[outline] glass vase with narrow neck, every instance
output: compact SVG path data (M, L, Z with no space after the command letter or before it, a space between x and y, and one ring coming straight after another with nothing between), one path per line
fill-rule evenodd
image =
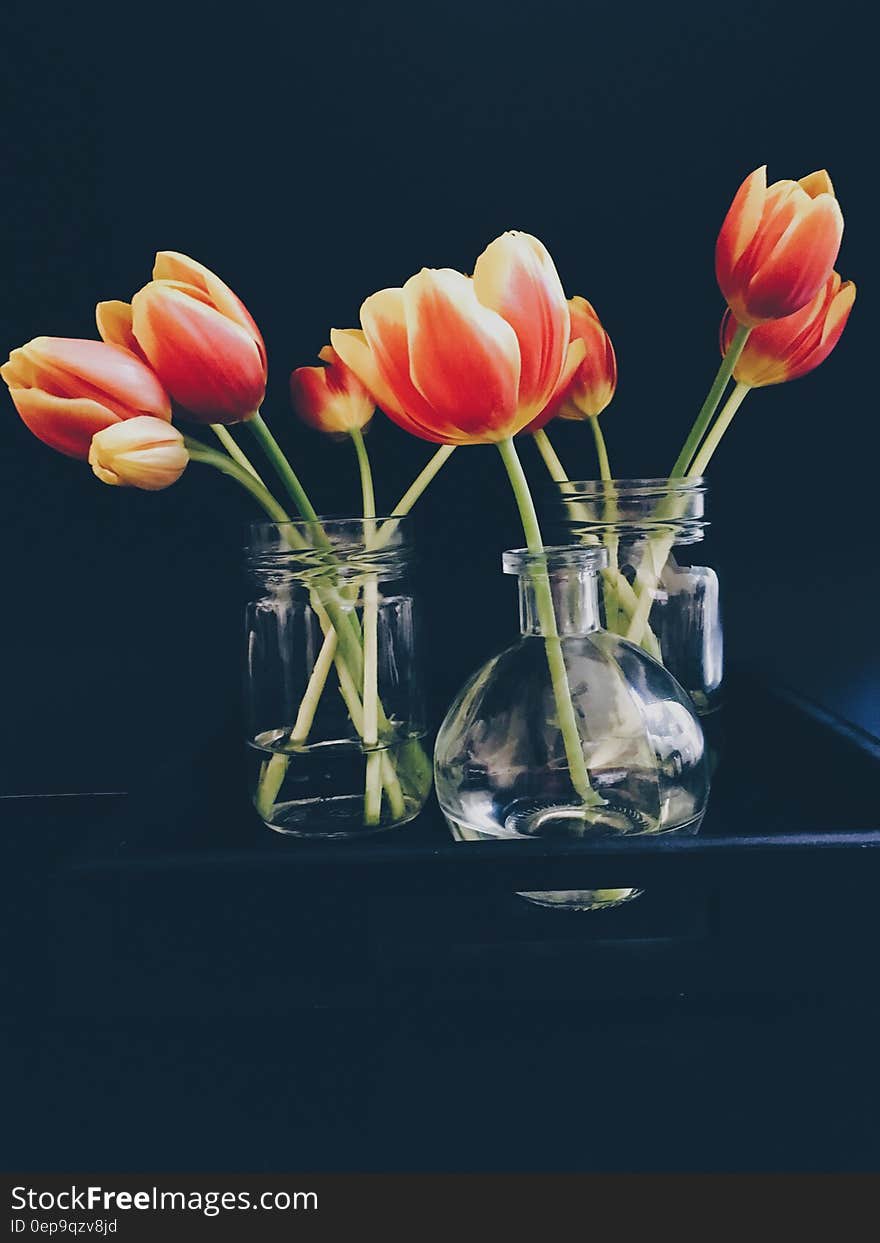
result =
M308 522L264 523L251 526L246 556L251 592L247 608L245 702L252 800L265 824L279 832L307 838L349 838L392 828L416 817L430 792L431 767L420 741L426 731L417 643L417 613L409 576L414 553L406 518L345 518Z
M504 571L518 578L521 640L487 662L465 684L445 716L435 747L435 780L439 804L455 839L462 841L555 838L588 840L664 832L696 833L703 816L709 789L704 737L691 700L667 670L637 645L601 628L597 577L608 559L605 548L573 545L540 551L510 550L503 555ZM522 895L542 905L585 910L613 906L638 895L635 889L528 892ZM589 785L581 784L581 755Z
M700 715L707 715L719 707L723 672L723 642L718 576L712 568L695 563L708 525L704 515L707 484L702 478L571 481L560 485L564 538L607 548L609 562L602 574L602 611L605 628L640 645L662 663L690 693Z

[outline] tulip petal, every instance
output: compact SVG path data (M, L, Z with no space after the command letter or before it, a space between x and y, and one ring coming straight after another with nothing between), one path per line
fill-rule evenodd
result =
M242 326L199 299L190 296L172 282L153 281L138 292L132 302L134 333L150 363L176 402L198 419L214 422L235 422L249 417L257 411L265 394L265 372L262 355L251 334Z
M410 370L410 358L403 289L391 288L380 291L366 299L361 308L360 315L364 331L364 340L369 349L381 389L373 392L379 406L397 424L414 435L439 443L446 443L446 432L456 433L454 428L440 428L435 412L414 384Z
M719 285L726 297L733 269L753 239L761 221L767 188L766 165L758 168L743 181L736 194L721 227L716 246L716 273Z
M366 426L374 412L374 402L354 373L341 362L332 347L325 347L320 354L329 365L325 367L302 367L295 370L290 376L290 394L294 410L305 423L319 431L330 434L348 433Z
M139 358L123 347L101 341L60 338L38 337L13 354L24 358L31 369L30 386L37 386L56 396L91 399L111 409L123 419L139 414L148 414L170 421L171 409L168 395L154 372Z
M233 291L211 270L180 252L157 252L153 270L153 280L168 280L190 285L207 294L210 301L220 312L244 328L256 343L265 369L267 363L266 350L260 330L245 306Z
M409 433L437 443L443 443L442 438L432 433L422 424L415 422L403 408L380 372L374 355L362 330L350 329L346 330L332 329L331 334L331 344L339 357L371 395L377 406L391 419ZM415 394L419 404L423 405L420 395ZM406 347L404 326L404 348Z
M473 281L452 269L423 270L405 283L403 294L412 381L434 412L434 427L442 434L455 434L457 442L502 440L521 428L535 410L519 418L520 354L516 333L506 320L478 300Z
M805 375L823 362L835 347L844 328L855 298L855 287L850 281L842 284L838 274L833 272L824 287L812 301L791 316L762 323L752 330L734 373L736 380L752 387L762 387L781 383ZM722 320L721 339L722 353L728 349L737 325L729 311Z
M569 339L570 321L565 295L552 258L538 239L526 233L511 231L494 240L477 259L473 279L476 296L483 305L497 311L513 328L519 343L521 370L519 390L520 404L542 408L556 387Z
M120 421L112 411L95 401L83 398L77 399L59 397L35 388L11 389L11 397L24 423L36 437L55 450L71 457L87 461L92 438L95 434Z
M135 338L132 329L132 314L131 305L122 301L113 300L98 303L96 307L96 322L101 339L106 343L121 346L146 361L142 351Z
M783 317L798 310L811 300L829 277L837 258L843 231L843 217L837 200L828 194L810 201L809 210L798 214L780 238L748 286L747 295L749 311L754 320Z
M788 379L800 378L820 365L830 354L836 346L845 328L856 297L856 288L853 282L845 282L833 299L825 317L819 341L811 351L793 359Z
M798 183L812 199L822 193L835 194L832 182L827 171L823 169L812 173L800 179Z

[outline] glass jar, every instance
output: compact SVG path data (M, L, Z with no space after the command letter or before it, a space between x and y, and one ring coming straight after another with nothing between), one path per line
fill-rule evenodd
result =
M321 839L356 837L407 823L421 811L431 787L431 764L420 742L425 733L423 699L418 661L416 611L408 578L413 552L406 519L344 519L252 525L246 555L251 598L247 607L245 710L253 804L266 825L282 833Z
M608 551L609 563L602 575L603 620L607 629L637 643L662 663L688 691L702 716L719 707L723 667L723 641L717 573L706 566L694 564L692 550L703 541L705 530L704 505L707 483L702 479L592 480L560 483L566 537L590 544L602 543Z
M600 628L597 575L608 559L604 548L571 546L545 549L541 554L517 549L504 553L504 571L518 576L521 640L489 661L470 678L449 709L438 736L435 751L435 779L439 803L454 837L460 841L546 837L587 838L667 832L696 833L704 813L709 786L703 734L689 697L666 670L638 646ZM588 909L612 906L636 896L635 889L531 892L522 895L541 905ZM561 719L573 711L577 751L573 756ZM560 701L560 662L570 699L568 705ZM578 782L575 770L582 756L588 783ZM545 603L548 585L553 608Z

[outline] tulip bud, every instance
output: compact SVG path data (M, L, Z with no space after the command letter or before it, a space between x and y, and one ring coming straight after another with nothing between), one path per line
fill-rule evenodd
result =
M170 399L152 370L131 352L114 344L87 340L40 337L15 350L0 370L21 418L35 436L59 452L84 460L88 458L92 436L106 427L147 414L158 420L171 421Z
M134 296L131 306L131 331L140 349L173 398L195 421L226 424L247 420L257 412L265 395L267 372L265 345L254 321L237 296L207 268L176 252L159 252L151 281ZM107 330L116 333L125 317L119 312L116 325ZM126 304L100 304L117 308Z
M107 427L93 436L88 459L96 476L105 483L116 486L129 486L151 491L166 489L178 480L186 468L189 458L182 434L174 426L159 419L143 416Z
M856 289L852 281L842 282L838 272L832 272L825 285L808 305L792 315L757 326L750 334L734 371L734 379L751 387L761 387L780 383L803 376L821 364L833 350L841 336L855 300ZM722 354L727 352L736 329L736 323L729 310L722 321L721 334Z
M318 355L328 365L324 367L300 367L293 372L290 378L291 401L295 412L307 425L326 433L350 433L367 426L375 411L373 399L355 375L341 360L331 346L325 346Z
M617 368L615 352L610 339L591 304L585 298L574 297L569 302L571 318L571 341L584 341L585 354L570 383L562 395L562 400L550 408L560 418L574 420L596 417L609 405L615 393L617 382Z
M784 180L766 187L766 167L760 167L745 180L736 195L721 228L716 247L716 273L719 286L737 322L749 328L766 321L788 317L809 303L826 283L837 259L843 230L843 218L828 174L822 170L797 181Z

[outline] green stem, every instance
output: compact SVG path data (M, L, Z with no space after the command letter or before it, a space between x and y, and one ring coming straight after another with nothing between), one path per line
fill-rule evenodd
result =
M407 515L438 473L456 447L452 445L444 445L439 448L407 490L391 512L391 516L380 526L371 549L377 551L385 547L396 531L398 525L393 519Z
M688 476L696 478L703 475L713 455L744 399L751 390L751 386L738 382L708 434L699 452L695 458L688 472Z
M683 447L671 471L671 478L680 478L686 475L714 414L722 398L724 391L744 348L751 329L738 323L733 339L722 361L713 383Z
M262 479L256 469L225 426L221 424L210 424L209 426L228 453L235 461L262 483Z
M552 479L557 483L566 483L570 481L561 461L555 451L545 430L541 429L533 433L533 439Z
M247 426L258 442L281 480L299 512L306 521L318 524L318 516L297 475L259 412L257 412L247 422Z
M599 422L599 416L594 416L589 419L595 442L598 457L601 481L610 482L612 477L606 443Z
M185 436L184 443L192 460L212 466L241 484L254 498L274 521L280 523L289 523L290 519L287 513L253 472L246 469L230 457L205 445L201 441Z
M372 473L366 446L362 432L360 428L356 428L350 433L357 457L360 475L363 503L363 514L366 519L375 518L376 514L375 500Z
M455 445L441 445L400 499L392 511L392 516L403 516L407 514L429 485L451 455L456 447Z
M395 506L392 512L393 517L383 523L372 546L375 551L384 547L397 529L397 524L393 519L407 514L451 455L456 446L444 445L438 449ZM314 669L305 697L311 702L317 703L326 680L325 665L319 659ZM382 752L383 775L390 801L395 791L388 781L387 774L389 769L393 772L393 765L387 754ZM413 765L421 770L424 755L417 741L409 750ZM402 807L392 803L392 814L397 818L402 812ZM430 779L430 767L423 771L426 779ZM334 636L336 632L330 631L324 645ZM307 732L301 741L306 741Z
M587 805L601 804L602 799L591 786L571 694L561 641L558 632L550 583L546 569L534 572L533 585L559 721L572 783L576 791ZM507 471L519 511L528 548L533 553L542 553L544 548L539 524L525 474L512 439L498 441L498 448Z
M331 643L342 695L356 730L363 736L363 713L354 677L362 677L363 657L358 640L353 632L349 615L341 608L332 591L324 592L316 588L312 594L312 605L325 633L324 650ZM186 437L184 443L192 460L211 466L237 481L260 505L273 521L285 524L285 537L295 550L307 547L287 513L255 475L230 457L207 446L197 439ZM277 754L264 764L256 799L258 811L268 820L289 763L289 756ZM381 771L393 815L403 814L404 801L394 766L390 761L382 762ZM313 690L315 707L327 678L322 668L309 684L307 695ZM315 715L310 702L305 709Z
M607 627L617 633L625 633L623 626L629 615L637 606L638 601L627 579L620 571L615 560L615 567L607 566L602 572L604 588L603 595ZM532 434L533 438L552 478L559 484L570 483L569 479L544 430ZM645 627L641 645L662 664L660 645L650 627ZM610 563L613 549L616 558L619 541L613 534L606 534L602 541L608 549ZM572 511L577 520L587 523L592 520L581 505L573 504ZM597 544L601 541L597 535L580 534L581 541L587 544Z
M364 712L363 745L367 748L366 769L364 803L364 821L371 826L380 822L382 793L380 755L378 748L378 582L375 574L368 573L364 583L364 619L363 634L364 666L362 699ZM365 442L360 427L350 431L359 466L362 491L365 545L368 549L375 538L375 499L372 474Z
M607 485L605 498L607 519L612 523L617 523L619 516L606 442L597 415L589 419L596 447L601 480ZM620 631L620 619L619 598L616 592L606 596L606 623L609 629L616 633ZM608 570L616 579L619 569L619 537L615 534L609 533L604 540L608 555Z

